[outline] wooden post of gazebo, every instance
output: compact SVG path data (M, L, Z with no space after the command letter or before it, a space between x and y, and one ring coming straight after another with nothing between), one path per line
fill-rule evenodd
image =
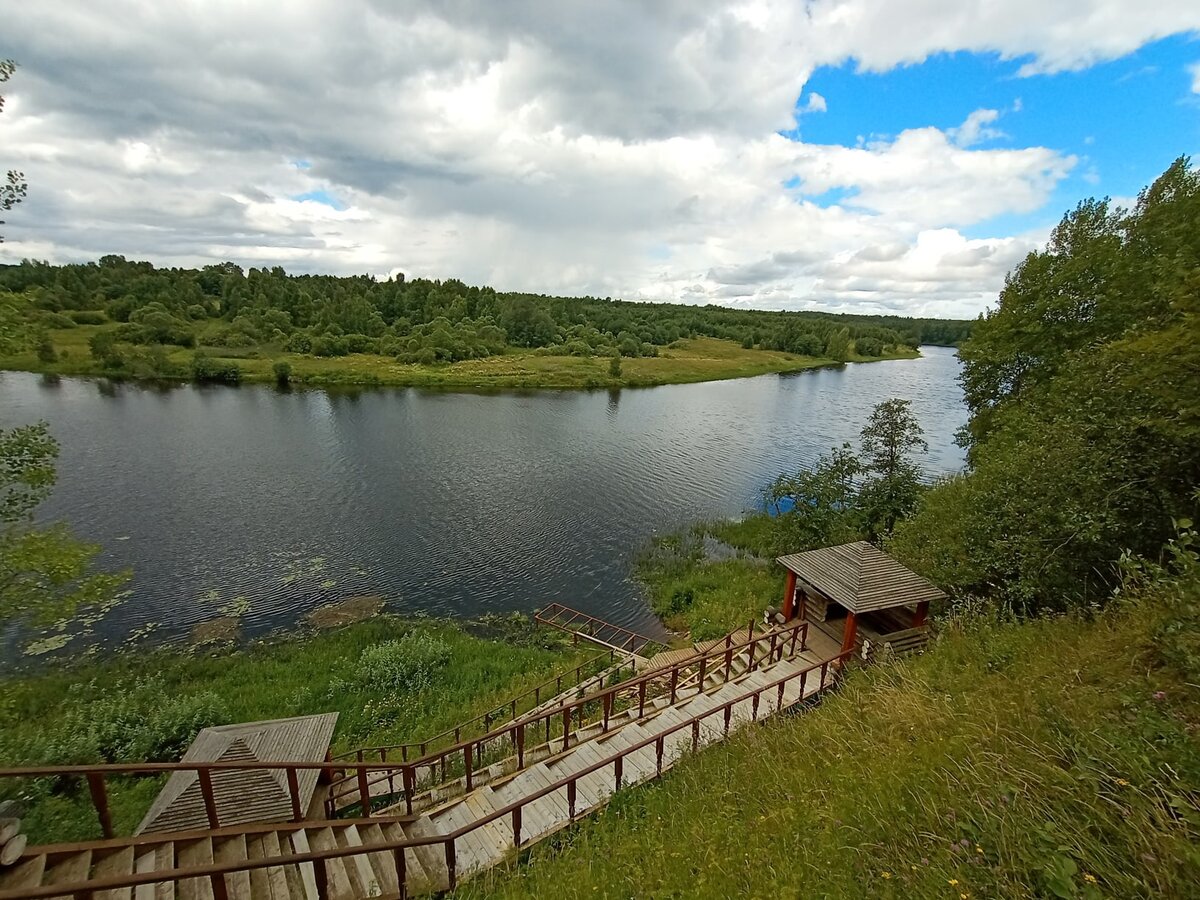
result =
M843 653L852 650L855 645L857 633L857 614L852 611L847 613L844 625L843 640L841 649Z
M797 581L797 576L795 572L787 569L785 591L781 611L785 621L790 621L793 617L795 610L794 610Z
M928 617L929 601L918 602L913 617L912 626L915 628L925 625Z

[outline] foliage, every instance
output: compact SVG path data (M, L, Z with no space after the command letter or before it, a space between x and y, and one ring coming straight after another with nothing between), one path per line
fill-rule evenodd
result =
M962 349L964 390L972 415L964 440L969 448L970 472L923 495L917 514L899 527L891 548L903 559L959 594L978 593L1004 599L1025 610L1052 609L1105 600L1118 580L1116 563L1124 550L1153 557L1172 534L1171 521L1191 514L1191 492L1200 480L1200 349L1195 340L1200 288L1200 175L1182 158L1140 195L1134 210L1111 210L1104 201L1087 201L1063 219L1045 250L1030 255L1008 279L998 308L983 319Z
M91 564L101 548L75 539L63 523L36 528L31 521L35 508L49 495L56 478L55 463L60 449L44 423L0 430L0 611L0 624L18 623L61 626L81 609L104 610L119 601L128 573L92 573Z
M892 399L876 405L861 434L862 468L867 477L859 489L858 502L863 511L869 532L873 536L891 533L897 521L909 515L915 507L921 491L919 466L910 458L912 453L928 451L928 445L923 438L923 431L910 409L910 400Z
M457 625L431 620L416 622L384 616L321 634L294 634L271 642L195 655L167 647L117 655L98 662L78 661L36 673L0 678L0 767L70 760L178 758L190 735L204 725L337 711L339 716L334 753L360 746L422 740L504 703L511 697L594 655L554 643L555 650L507 637L516 626L505 626L504 635L491 640L474 637ZM37 791L24 822L32 840L90 839L100 836L85 786L26 782L18 791ZM119 779L108 782L117 831L127 833L138 823L161 784L157 779ZM388 662L395 659L395 650L371 652L372 647L397 644L410 649L403 659L420 658L428 678L426 691L412 692L403 685L387 690L366 690L365 684L393 681ZM479 625L481 632L496 632L496 625ZM13 782L0 782L0 792L13 789Z
M223 360L218 360L197 352L193 357L191 365L191 375L194 380L201 382L211 382L231 384L238 384L241 380L241 369L236 363Z
M608 370L609 376L613 378L620 378L622 370L621 359L620 354L615 354L611 357Z
M281 360L274 363L272 368L276 383L284 387L290 383L292 375L292 365L285 360Z
M413 631L399 639L376 644L364 650L360 657L353 684L356 690L367 694L399 689L415 692L427 690L436 680L439 673L449 661L452 649L447 642L426 631Z
M0 210L7 211L23 201L27 194L27 184L22 173L14 170L8 170L3 182L0 182ZM2 59L0 63L0 84L6 83L10 79L16 68L16 63L10 59ZM0 94L0 110L4 109L4 97ZM5 224L0 219L0 225ZM0 243L4 238L0 236Z

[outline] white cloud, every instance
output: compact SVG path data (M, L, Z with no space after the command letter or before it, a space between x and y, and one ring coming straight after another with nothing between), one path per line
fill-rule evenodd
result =
M1191 91L1194 93L1200 94L1200 62L1196 62L1187 68L1192 77Z
M305 0L278 7L230 1L166 7L143 0L19 4L5 16L7 54L21 61L3 116L4 164L24 169L32 187L29 200L10 216L0 258L90 259L111 251L167 264L199 264L224 259L310 271L453 276L502 288L793 308L869 309L970 316L996 295L1005 270L1031 247L1030 235L970 241L956 230L998 215L1038 210L1077 160L1046 147L986 148L1000 113L981 108L956 129L917 128L850 148L789 141L775 132L796 127L796 98L805 112L825 111L825 97L803 89L814 68L851 59L876 72L946 50L986 51L1028 59L1025 72L1071 69L1124 54L1151 39L1200 26L1200 7L1174 0L1133 9L1125 2L966 4L951 1L815 0L808 4L711 0L626 0L608 5L572 0L551 5ZM294 198L327 190L345 209Z

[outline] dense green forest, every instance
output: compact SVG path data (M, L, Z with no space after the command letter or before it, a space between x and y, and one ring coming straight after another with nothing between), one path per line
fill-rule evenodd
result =
M150 264L107 255L94 264L55 266L34 260L0 268L0 308L8 324L0 323L0 355L15 352L18 342L46 343L39 333L81 325L120 324L92 338L91 353L117 370L148 347L198 347L217 357L225 350L269 345L287 352L326 357L371 353L427 365L500 355L514 348L558 356L656 356L659 349L684 338L709 337L736 341L743 346L844 361L852 355L869 358L923 343L955 345L969 333L970 322L926 319L753 311L591 298L566 298L502 292L449 280L289 275L281 268L243 270L232 262L195 269L159 269Z

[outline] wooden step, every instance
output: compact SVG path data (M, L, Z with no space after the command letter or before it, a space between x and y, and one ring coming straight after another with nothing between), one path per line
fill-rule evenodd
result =
M245 835L237 835L219 840L214 844L214 860L219 863L232 863L243 862L248 859L248 849ZM230 873L224 876L226 890L229 900L251 900L251 888L249 872L243 871Z
M0 871L0 889L7 890L34 887L40 885L45 874L46 862L45 855L37 854Z
M371 867L375 881L383 894L395 894L399 892L399 885L393 853L387 850L371 852L366 857ZM377 824L360 825L358 829L364 845L369 846L382 844L386 839L381 826Z
M362 896L355 888L348 869L349 858L340 859L335 858L324 860L329 897L333 900L340 900ZM338 841L332 827L309 829L307 836L309 845L313 851L333 850L338 848Z
M171 868L170 864L160 865L160 860L165 860L165 855L171 851L168 843L166 851L162 851L161 847L152 847L142 850L137 856L135 862L135 871L140 874L157 871L166 868ZM160 883L138 885L134 890L135 900L156 900L160 895L166 900L174 896L173 885Z
M291 893L283 866L274 866L250 870L251 896L258 900L289 900ZM273 858L280 856L281 850L278 836L274 831L248 836L247 841L247 858L253 860Z
M120 875L129 875L133 873L135 864L135 847L128 846L118 850L107 853L94 864L91 877L97 879ZM95 896L96 900L131 900L133 893L132 888L126 887L97 892Z
M376 877L367 854L363 852L350 857L343 857L343 862L356 892L355 897L373 897L382 894L381 885ZM364 843L356 825L334 829L338 845L344 848L358 847L362 848Z
M448 877L443 846L439 844L417 846L416 854L432 888L436 890L444 890L448 888ZM412 822L405 825L404 831L414 839L438 836L442 835L426 816L420 816Z
M176 857L180 867L206 865L214 862L211 838L205 837L176 844ZM177 884L177 894L181 900L214 900L214 895L209 877L182 878Z
M412 849L405 849L404 854L405 864L409 893L434 889L434 881L426 871L422 862L418 857L416 851ZM398 823L389 823L382 826L383 835L390 841L406 840L411 838L410 832Z
M71 853L51 863L42 880L43 885L63 885L81 882L88 880L92 863L92 854L90 849ZM65 895L68 900L70 895Z
M293 898L305 898L305 900L319 900L314 864L310 862L303 862L286 868L289 889ZM279 838L280 845L284 852L307 853L314 849L309 843L309 834L307 829L297 829L286 836L280 833ZM284 845L285 839L290 845L290 849Z

